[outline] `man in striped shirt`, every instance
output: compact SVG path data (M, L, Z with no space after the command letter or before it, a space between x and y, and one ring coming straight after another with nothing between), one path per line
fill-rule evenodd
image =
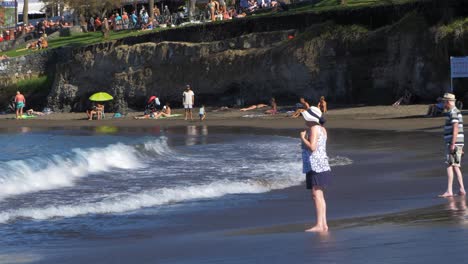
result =
M463 124L463 118L461 112L456 108L455 103L456 100L454 95L450 93L445 93L443 99L444 103L444 107L447 111L447 117L444 128L444 139L446 146L446 156L448 183L447 192L438 196L444 198L453 196L452 185L453 187L453 172L455 171L460 186L459 195L466 195L466 194L463 182L463 178L461 170L461 160L463 152L464 141Z

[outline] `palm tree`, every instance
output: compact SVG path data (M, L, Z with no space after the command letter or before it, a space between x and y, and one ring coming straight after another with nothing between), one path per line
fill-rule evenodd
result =
M149 0L149 9L150 21L153 22L154 18L154 0Z
M28 17L28 12L29 0L24 0L23 11L23 23L24 23L23 25L25 26L29 24Z

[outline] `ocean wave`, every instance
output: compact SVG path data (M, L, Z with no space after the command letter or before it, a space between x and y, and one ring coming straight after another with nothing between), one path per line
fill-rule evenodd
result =
M140 168L145 166L141 161L144 154L140 151L138 146L131 146L118 143L102 148L76 149L64 156L55 155L49 158L42 157L25 160L18 160L3 162L0 163L0 198L27 193L53 189L73 186L77 179L99 172L105 172L115 169L121 169L128 170ZM153 152L158 155L162 155L165 153L171 153L165 138L162 138L147 142L142 147L148 152Z
M5 223L19 218L24 219L44 220L56 218L67 218L90 214L98 214L121 213L132 211L144 208L201 199L211 199L231 194L262 193L277 189L285 188L296 184L302 180L302 177L298 178L292 178L271 182L260 180L233 181L225 180L193 186L170 188L163 188L149 191L145 191L137 194L130 194L112 195L112 198L106 199L99 202L74 205L67 205L51 206L43 208L26 208L15 210L10 210L0 213L0 223Z
M250 194L263 193L275 190L282 189L302 184L304 180L304 175L300 171L300 162L287 162L280 164L257 164L251 168L256 176L248 179L238 180L231 180L227 179L221 180L216 180L210 183L187 186L179 186L168 188L161 188L148 190L133 194L127 193L114 193L97 202L92 202L51 206L39 208L24 208L12 210L7 210L0 213L0 223L5 223L19 219L25 219L44 220L58 218L66 218L92 214L109 214L124 213L146 208L203 199L213 199L227 195L238 194ZM331 166L342 166L351 164L353 162L348 158L339 156L330 159Z

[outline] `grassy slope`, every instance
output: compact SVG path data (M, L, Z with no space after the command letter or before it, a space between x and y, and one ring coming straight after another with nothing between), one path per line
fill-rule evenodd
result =
M301 13L305 13L309 12L312 13L340 9L349 9L376 6L381 5L402 4L410 2L416 2L424 0L348 0L346 5L339 4L337 0L322 0L315 4L303 5L295 7L291 7L287 12L267 12L253 16L250 16L245 19L256 19L260 17L281 15L282 16ZM69 37L59 37L49 40L49 48L54 48L66 46L84 46L106 41L100 32L92 32L90 33L77 33ZM130 31L110 32L109 39L106 40L112 40L119 39L131 36L136 36L151 33L158 31L172 29L170 28L162 29L158 28L151 31ZM24 50L25 46L24 45L15 50L2 53L10 57L16 57L39 51ZM220 21L214 23L230 23L230 21Z

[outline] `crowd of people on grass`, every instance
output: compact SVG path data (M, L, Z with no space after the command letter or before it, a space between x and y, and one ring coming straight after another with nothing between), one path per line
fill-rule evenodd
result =
M81 15L79 22L83 32L88 32L101 31L107 28L112 31L129 30L127 29L149 30L158 27L176 26L188 22L204 22L222 20L229 20L235 18L241 18L260 9L273 8L277 7L279 2L272 0L245 0L237 1L215 0L210 0L202 7L197 7L190 18L187 8L185 6L177 8L177 10L171 10L168 6L162 4L159 8L156 4L153 8L153 20L148 9L143 5L135 7L133 10L123 9L116 11L105 17L93 15L86 17Z
M46 18L40 20L35 23L28 23L27 25L21 24L14 28L7 29L0 31L0 42L12 40L18 38L24 34L32 34L36 38L44 37L53 33L62 28L70 27L74 24L67 19L63 16L55 20Z

